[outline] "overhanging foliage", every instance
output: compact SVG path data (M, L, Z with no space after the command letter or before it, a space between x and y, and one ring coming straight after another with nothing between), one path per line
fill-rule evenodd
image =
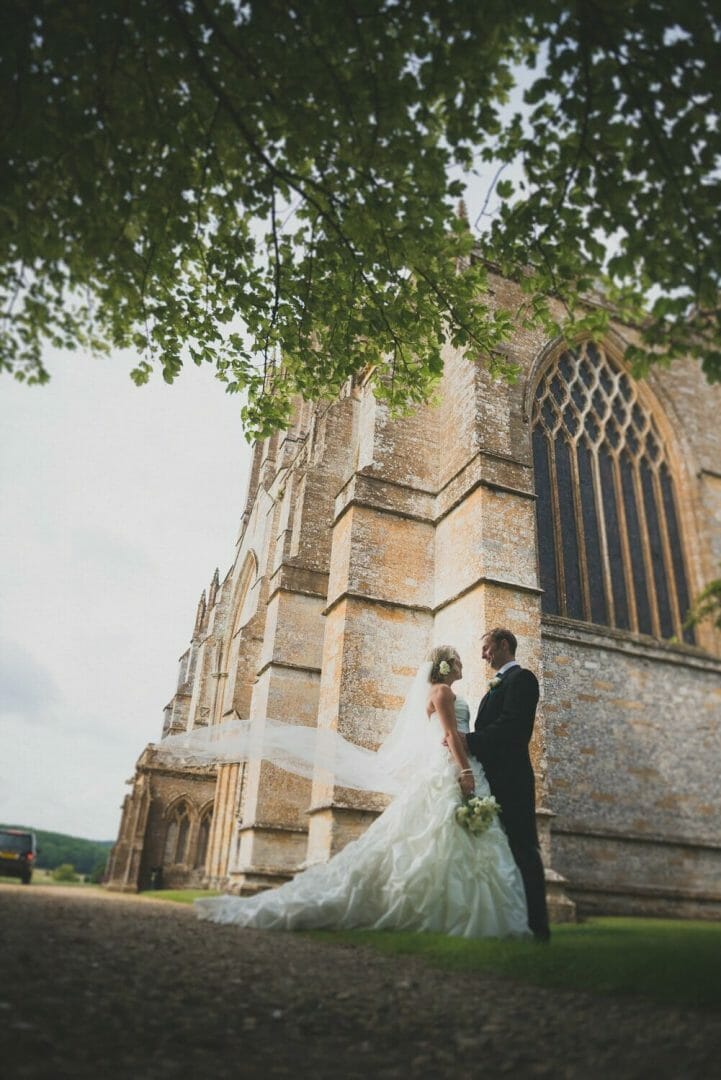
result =
M143 356L132 377L143 383L157 364L171 382L186 359L213 364L230 391L245 391L248 434L263 434L286 421L292 395L333 395L351 373L374 367L378 393L396 407L424 399L440 376L442 343L447 339L510 378L514 372L498 348L520 321L541 321L552 333L565 330L550 318L547 296L560 296L576 329L600 334L608 313L596 307L579 318L578 296L600 285L625 317L642 323L647 350L628 354L639 366L683 354L698 356L710 381L721 378L719 280L721 250L718 10L709 0L577 3L456 0L304 0L300 2L213 0L5 0L0 58L4 170L0 179L2 323L0 365L23 380L44 382L43 345L133 348ZM495 190L504 203L490 231L476 237L453 209L463 187L449 169L521 158L526 171L522 190L502 179ZM528 300L520 311L497 311L484 302L485 259L521 277ZM509 121L502 112L520 65L537 66L522 114Z

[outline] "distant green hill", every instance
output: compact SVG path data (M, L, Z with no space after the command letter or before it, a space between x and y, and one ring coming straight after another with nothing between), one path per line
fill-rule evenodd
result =
M97 865L106 861L114 841L94 841L53 832L36 829L26 825L3 825L2 827L25 829L35 833L39 852L37 863L38 867L51 870L64 863L72 864L79 873L90 874Z

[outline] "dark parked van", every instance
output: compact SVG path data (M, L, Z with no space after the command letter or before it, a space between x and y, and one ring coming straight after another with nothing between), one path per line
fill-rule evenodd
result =
M10 876L20 878L24 884L30 884L33 868L37 853L34 833L22 830L6 828L0 828L0 876Z

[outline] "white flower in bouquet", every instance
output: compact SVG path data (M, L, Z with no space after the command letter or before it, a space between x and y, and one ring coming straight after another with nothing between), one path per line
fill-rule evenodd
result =
M494 796L471 796L455 809L454 816L457 823L475 835L481 834L488 829L500 810L500 807Z

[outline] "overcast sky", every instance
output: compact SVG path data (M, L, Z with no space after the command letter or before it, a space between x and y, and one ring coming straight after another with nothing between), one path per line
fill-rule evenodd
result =
M79 354L47 356L52 378L47 387L24 387L4 375L0 381L0 821L101 839L115 839L125 784L144 745L160 737L163 708L174 692L178 659L191 636L197 601L218 564L222 576L231 563L243 504L250 450L242 435L239 398L226 395L209 368L188 368L171 387L158 378L139 389L128 378L133 358L94 359Z

